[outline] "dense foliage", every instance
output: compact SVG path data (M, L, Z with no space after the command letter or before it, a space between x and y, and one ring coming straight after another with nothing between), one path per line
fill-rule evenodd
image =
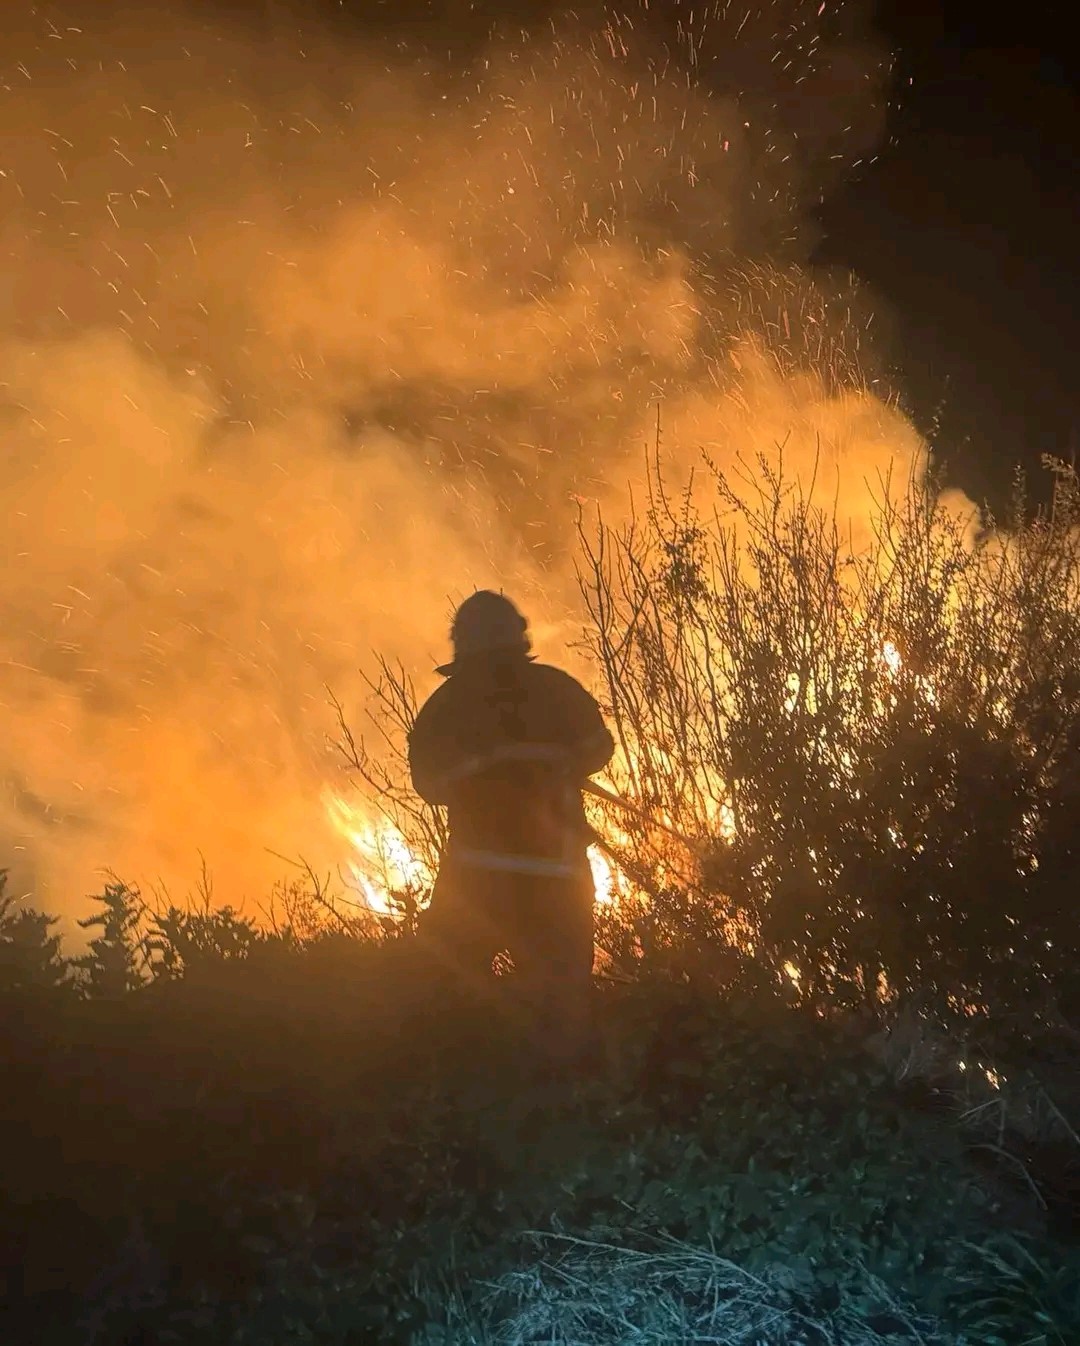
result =
M7 993L2 1032L6 1106L0 1222L7 1271L5 1340L172 1343L615 1342L1071 1342L1080 1330L1080 1248L1069 1242L1068 1131L1007 1126L1007 1101L982 1078L951 1072L952 1097L919 1081L899 1085L897 1060L852 1023L832 1023L763 989L711 990L665 976L597 985L597 1040L588 1066L565 1076L546 1071L515 1005L513 976L495 979L484 1001L430 1001L407 940L257 931L229 910L148 916L135 893L114 885L101 898L103 937L70 979ZM120 989L139 968L139 988Z
M1080 937L1071 898L1080 880L1080 844L1074 823L1080 803L1080 489L1074 470L1050 463L1050 504L1031 509L1019 487L1007 528L963 513L932 483L877 483L879 505L856 526L838 509L827 472L812 486L785 479L781 452L739 472L706 469L703 482L673 502L658 479L649 506L628 527L587 538L583 586L593 618L588 638L604 676L608 707L623 749L620 781L624 792L698 844L694 855L673 855L670 835L625 821L615 843L626 868L654 898L648 920L655 940L701 946L735 942L778 976L794 967L803 999L821 1005L878 1007L882 997L916 1001L939 1016L977 1011L999 1025L1036 1004L1048 1014L1075 998Z
M745 482L711 473L710 497L656 498L632 527L588 546L583 581L595 621L590 636L624 754L616 784L664 828L598 810L598 836L637 893L601 910L595 1036L588 1061L554 1073L506 975L475 998L433 993L411 936L423 892L400 891L397 920L338 905L313 881L274 894L269 928L211 900L155 911L119 879L108 884L85 921L87 951L65 959L54 921L0 893L0 1053L5 1083L0 1174L4 1341L254 1346L458 1343L697 1344L1065 1346L1080 1340L1080 1031L1077 1027L1076 818L1080 797L1080 495L1074 473L1056 468L1049 509L1018 507L1008 530L975 533L929 490L884 491L876 528L858 542L765 459ZM405 673L385 665L373 687L383 752L342 735L351 763L420 856L436 861L446 823L406 791L400 751L416 701Z

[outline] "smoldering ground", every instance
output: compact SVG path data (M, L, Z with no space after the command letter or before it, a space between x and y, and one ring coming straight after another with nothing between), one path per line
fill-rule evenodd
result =
M207 6L13 5L6 11L0 95L0 483L5 501L0 588L0 856L18 890L49 910L81 915L103 869L183 895L206 860L221 901L260 898L283 870L274 850L331 870L342 858L320 791L337 772L326 686L355 709L373 649L404 659L425 691L455 601L476 585L505 586L531 610L541 653L575 628L574 526L581 501L621 509L662 400L668 454L734 455L785 442L788 465L823 457L854 515L864 508L866 485L892 458L917 469L926 450L884 388L865 302L843 278L807 276L805 210L833 174L874 149L889 67L852 9L791 1L762 10L729 6L556 14L466 43L441 39L458 28L317 20L284 11L212 19Z

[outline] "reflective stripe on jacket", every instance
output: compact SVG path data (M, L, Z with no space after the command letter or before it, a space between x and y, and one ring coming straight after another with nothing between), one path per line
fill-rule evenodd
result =
M520 855L469 848L461 848L452 852L454 860L462 864L494 872L523 874L554 878L576 878L580 872L580 866L567 861L552 860L530 855Z

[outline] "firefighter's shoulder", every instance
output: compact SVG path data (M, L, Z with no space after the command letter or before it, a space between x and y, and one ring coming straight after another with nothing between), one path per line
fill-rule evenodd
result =
M580 703L592 703L594 699L581 682L563 669L553 665L537 662L529 664L530 690L539 695L546 695L554 699Z
M419 708L413 726L414 733L417 728L423 731L430 730L442 722L446 716L455 714L455 703L458 699L459 688L455 688L453 678L437 685Z

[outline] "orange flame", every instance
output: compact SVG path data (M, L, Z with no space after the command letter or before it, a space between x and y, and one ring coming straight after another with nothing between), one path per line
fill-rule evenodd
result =
M430 891L434 876L426 862L414 852L400 830L359 797L351 802L332 792L326 790L325 801L328 817L337 832L348 844L352 852L343 864L371 912L392 917L400 911L397 899L404 895L418 897Z
M370 911L391 917L400 913L400 897L406 895L421 902L430 892L435 876L431 867L412 847L404 834L369 801L357 794L351 801L328 789L323 793L327 815L336 833L349 845L349 855L343 866ZM607 849L595 843L587 849L597 906L609 907L641 895ZM737 831L733 805L726 799L717 799L714 790L703 790L701 795L710 828L718 840L733 842ZM892 640L883 639L879 656L887 676L895 679L904 664L901 653ZM630 846L631 838L606 818L597 820L614 843ZM655 814L661 830L676 829L679 821L662 808ZM790 967L787 974L797 982L798 970Z
M335 831L348 845L349 853L343 864L344 871L361 895L368 909L379 915L396 916L400 911L399 898L404 894L420 901L430 892L434 875L428 863L416 853L400 830L359 795L350 800L328 789L323 793L327 817ZM631 885L612 857L596 844L587 848L596 902L601 907L615 904L631 895Z

